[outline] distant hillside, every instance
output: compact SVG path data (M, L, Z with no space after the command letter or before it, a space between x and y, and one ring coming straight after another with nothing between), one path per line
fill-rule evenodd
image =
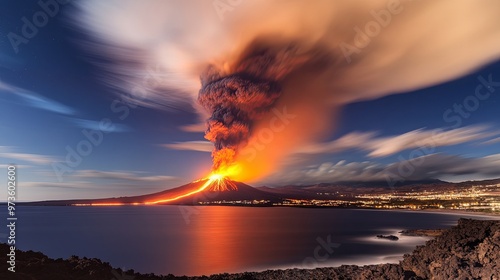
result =
M374 194L397 193L432 191L438 191L442 192L469 188L475 185L491 185L500 184L500 179L493 179L495 180L470 181L455 183L438 180L412 181L407 181L393 187L389 186L387 182L383 181L375 182L345 182L325 183L310 185L295 186L291 185L279 187L259 187L258 189L278 195L283 197L299 199L328 199L352 197L363 194Z
M234 189L218 190L216 186L210 186L203 190L198 192L208 180L204 179L163 191L139 196L106 198L100 199L78 199L22 203L26 205L64 205L87 204L144 204L154 202L154 204L176 204L191 205L206 202L255 200L265 200L271 202L279 202L285 199L339 199L348 200L358 195L367 194L408 193L425 192L439 192L454 191L469 188L475 185L491 185L500 184L500 179L479 181L470 181L458 183L453 183L437 180L415 181L408 181L392 188L385 182L347 182L325 183L301 186L263 187L255 188L240 182L224 179L223 182L234 185Z
M272 202L282 201L280 196L275 194L257 189L240 182L225 180L237 188L221 191L214 190L214 188L209 186L205 190L197 192L208 180L199 180L182 186L155 193L137 196L125 197L120 197L97 199L82 199L62 200L44 201L24 203L22 205L59 206L69 205L106 204L145 204L149 203L156 204L179 204L188 205L197 204L201 202L225 201L254 200L268 200ZM170 199L182 196L191 193L191 195L168 201Z

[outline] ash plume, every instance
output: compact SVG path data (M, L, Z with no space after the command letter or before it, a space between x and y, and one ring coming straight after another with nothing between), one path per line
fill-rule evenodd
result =
M198 101L211 115L207 122L208 127L205 138L214 143L215 148L212 154L214 164L212 169L217 170L221 167L230 166L235 160L239 148L248 142L252 132L253 124L273 107L282 93L281 83L283 78L301 63L301 57L296 55L296 49L291 45L276 51L269 47L252 45L251 50L240 59L228 74L214 65L210 65L201 76L201 88L199 92Z
M104 55L115 63L101 65L106 71L105 81L141 105L162 108L166 104L190 104L199 114L200 123L208 121L207 138L215 144L214 169L236 160L246 172L238 180L252 180L266 176L278 169L286 157L302 145L318 141L335 128L336 114L341 107L347 104L415 90L457 78L500 58L500 27L498 15L500 0L471 1L467 0L414 1L408 0L339 1L331 0L263 0L223 1L225 9L221 10L210 1L183 0L179 1L87 0L76 3L76 15L69 20L75 25L91 35L92 40L86 44L90 52ZM166 72L158 86L148 92L146 98L133 88L139 86L148 66L158 64ZM276 118L283 121L281 129L266 134ZM285 117L294 115L291 121Z

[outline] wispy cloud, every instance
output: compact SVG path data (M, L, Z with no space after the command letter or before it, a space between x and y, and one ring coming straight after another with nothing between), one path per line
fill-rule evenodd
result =
M94 130L99 130L105 132L115 132L117 133L122 132L126 132L131 131L131 128L126 125L117 123L113 123L110 125L106 125L108 126L101 125L101 121L90 120L75 118L69 118L70 122L76 125L81 128L89 129Z
M439 129L435 130L425 130L421 129L412 131L398 136L376 139L370 143L372 152L370 152L369 156L376 157L386 156L410 149L421 147L434 147L455 145L483 139L500 134L498 131L494 132L487 131L487 126L470 126L461 128L445 131Z
M366 144L374 141L374 137L378 134L375 132L352 132L330 142L314 144L303 148L304 149L299 150L299 153L311 154L328 153L335 153L351 149L366 149L368 145Z
M183 183L179 178L173 176L155 175L140 171L120 170L105 171L97 170L79 170L67 176L65 182L58 182L53 173L48 171L39 172L44 174L43 179L38 181L23 181L23 188L31 189L23 196L23 200L43 200L66 199L98 198L141 195L160 191L177 186Z
M198 123L182 126L179 128L183 131L190 132L205 132L207 128L207 126L205 122L202 122Z
M354 181L385 181L391 176L402 176L404 180L419 180L468 175L492 177L496 177L500 176L500 154L496 154L480 158L470 158L454 155L438 153L415 158L410 160L388 164L383 164L369 161L359 162L348 162L343 160L336 162L327 162L303 168L298 168L286 170L266 179L266 183L277 185L290 184L315 184L325 182ZM403 176L399 172L402 166L411 169L412 172Z
M85 181L59 182L35 181L23 181L22 186L26 191L22 197L22 201L62 200L73 199L91 199L115 197L132 196L140 195L157 192L167 189L169 186L161 185L138 185L136 181L135 183L119 183L113 182L101 183L97 183ZM6 201L6 196L3 198L0 194L0 200Z
M15 164L17 168L18 169L22 169L33 168L33 166L32 165L16 164ZM5 169L9 166L11 165L7 164L0 164L0 169Z
M176 150L186 150L204 152L210 152L212 151L214 147L212 143L207 141L187 141L185 142L178 142L167 144L162 144L163 147Z
M150 183L159 182L175 181L179 178L172 176L157 175L151 176L147 176L141 172L129 171L110 171L88 170L80 170L75 172L72 176L76 178L95 179L118 180L126 181L145 182L152 182Z
M376 137L377 133L373 132L356 132L350 133L330 142L317 144L306 147L298 152L301 153L309 154L328 153L335 153L351 149L356 149L368 151L368 156L373 157L382 157L391 155L405 150L423 147L431 147L450 146L489 138L496 135L500 135L500 131L489 131L487 126L482 126L476 125L444 131L440 129L427 130L423 129L414 130L400 135Z
M31 91L8 84L0 81L0 92L14 95L18 99L21 104L32 107L48 111L66 115L73 115L77 112L72 108L63 104L53 100ZM12 101L12 96L9 96L7 100Z
M45 189L49 188L68 189L102 189L102 186L99 186L92 183L83 181L63 182L54 182L36 181L38 182L30 181L26 181L28 182L23 182L23 188L34 188Z
M498 137L496 138L490 139L483 142L480 144L490 145L500 143L500 137Z
M12 147L0 146L0 158L3 158L8 159L14 163L17 163L18 161L32 163L40 165L46 165L56 160L55 157L44 155L38 154L24 153L20 153L13 151Z

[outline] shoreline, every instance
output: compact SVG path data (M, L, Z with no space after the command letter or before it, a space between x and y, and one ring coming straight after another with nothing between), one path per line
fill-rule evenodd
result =
M39 252L16 250L16 258L18 269L16 279L79 279L83 280L108 279L116 279L117 274L125 279L144 280L165 280L169 279L184 280L267 279L379 279L434 279L491 279L495 276L500 275L500 268L495 265L500 262L500 253L497 249L496 241L500 236L500 221L465 219L461 218L457 225L444 231L443 234L428 241L422 246L418 246L412 253L404 255L402 260L397 263L387 263L388 260L380 259L385 263L374 265L343 265L335 267L321 267L309 269L297 268L270 269L258 272L226 273L215 274L208 276L203 275L191 277L185 276L145 274L137 273L133 270L124 271L118 268L114 268L108 263L95 258L81 258L74 256L67 259L52 259ZM0 279L8 279L12 276L6 269L6 255L2 254L0 258ZM2 251L8 248L8 244L0 243ZM461 252L460 262L456 261L457 256L454 252ZM473 244L469 243L472 237L477 241Z
M404 212L414 212L416 213L421 212L445 214L452 214L457 215L461 214L465 215L482 217L486 216L500 219L500 211L496 212L486 212L467 210L462 209L458 210L448 209L390 209L372 208L350 207L324 206L291 206L281 205L277 206L271 205L223 205L225 204L217 205L190 205L176 204L154 205L136 205L132 204L116 205L108 205L104 206L98 205L87 205L83 206L77 205L33 205L32 202L20 202L17 206L28 207L98 207L139 207L144 206L153 207L172 206L179 207L177 206L194 207L247 207L252 208L256 207L271 208L292 208L315 209L337 209L360 210ZM0 205L7 205L7 202L0 202Z
M441 209L387 209L367 208L336 208L339 209L364 210L389 211L395 212L416 213L426 213L439 214L462 215L482 217L492 217L496 219L500 219L500 212L487 212L489 213L484 212L474 211L463 210Z
M405 209L401 209L402 211L407 212L412 212L410 211L418 212L422 212L435 213L442 214L463 215L471 216L484 217L493 217L497 219L500 219L500 212L491 212L485 213L487 212L471 211L463 210L441 209L427 209L417 210Z
M331 267L335 267L343 265L355 265L359 266L366 265L375 265L389 263L396 263L403 258L405 253L410 253L416 246L424 244L427 240L421 240L417 237L410 237L411 239L405 239L397 240L394 247L406 247L405 251L399 250L388 252L382 252L366 251L360 250L360 254L355 257L344 256L326 260L314 265L301 265L300 259L298 263L288 262L268 265L265 263L259 266L245 267L239 267L246 270L232 270L231 273L236 273L246 271L260 272L272 269L290 269L305 268L309 269L326 266ZM318 208L305 209L301 210L297 209L291 212L308 212L312 214L319 212L331 213L340 216L347 211L358 210L363 210L367 212L355 211L359 214L353 214L362 216L371 212L375 215L379 216L389 215L399 210L389 209L365 209L337 208L330 210L325 209L319 210L313 210ZM392 225L390 228L375 228L381 229L380 234L388 234L399 235L398 233L403 230L412 228L413 222L405 226L400 224ZM375 236L375 234L371 235L360 234L355 235L356 239L352 239L353 242L371 242L370 246L377 242L392 242L394 241L378 240ZM126 267L133 267L137 269L142 273L169 273L169 270L144 270L140 267L135 267L129 263ZM440 228L449 228L455 225L458 218L456 215L446 219L452 219L454 223L447 223ZM118 210L122 206L117 206L110 209L95 209L90 211L96 211L104 213L110 211ZM63 257L68 257L72 254L80 256L77 252L65 255L50 255L48 256L56 258ZM291 207L280 207L274 211L288 210ZM85 257L92 258L101 257L98 255L89 254ZM168 210L168 208L161 208L155 208L161 212ZM113 263L113 259L105 259L115 265L122 265L119 263ZM416 216L425 213L421 211L414 211ZM133 208L122 208L123 210L134 211ZM210 273L216 273L223 270L211 270ZM176 211L176 205L168 205ZM49 207L58 211L59 207ZM376 210L380 210L391 211L385 213ZM32 248L24 247L20 249L28 250ZM431 223L427 226L432 227L436 223ZM219 206L220 209L225 209L230 210L230 208L222 208ZM379 243L378 245L386 246L388 245ZM391 231L384 232L386 229L390 229ZM145 210L149 209L146 207L141 207ZM68 210L73 208L64 208ZM342 210L334 210L336 209L344 209ZM434 219L432 216L428 218ZM62 211L66 210L60 209Z

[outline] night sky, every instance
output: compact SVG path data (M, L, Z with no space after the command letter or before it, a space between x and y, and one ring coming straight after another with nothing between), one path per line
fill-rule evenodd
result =
M136 195L155 192L181 185L207 175L211 169L210 144L204 138L203 130L186 131L186 126L200 123L195 102L181 102L171 106L167 104L138 104L126 99L127 90L110 85L101 64L114 62L90 51L85 43L90 35L71 24L75 4L67 4L25 43L18 44L16 51L9 38L8 33L22 34L23 17L31 18L40 8L36 1L2 1L0 12L0 166L5 170L8 163L16 164L18 168L18 199L23 201ZM289 156L287 164L271 174L247 183L256 186L277 186L289 184L310 184L339 181L386 181L389 176L397 175L402 180L438 179L452 181L475 180L500 177L500 61L494 59L465 75L428 87L400 94L390 94L370 100L350 102L341 108L336 116L328 116L337 119L335 129L314 143L296 148ZM152 69L146 75L145 83L162 83L163 74ZM432 134L438 135L438 140L432 141ZM2 192L1 199L6 198L6 192ZM490 87L483 86L489 79Z

